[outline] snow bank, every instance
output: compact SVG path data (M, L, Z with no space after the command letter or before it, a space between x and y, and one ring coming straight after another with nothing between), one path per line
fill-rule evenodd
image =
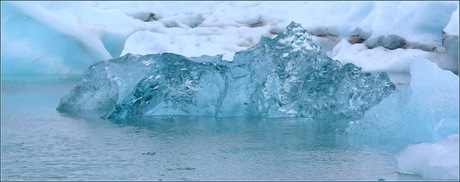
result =
M129 37L126 42L125 48L122 53L122 55L129 53L147 55L145 54L160 53L172 53L183 52L187 53L187 56L194 57L198 57L202 55L223 55L223 59L228 61L232 60L235 52L243 50L247 48L246 46L252 45L257 35L250 36L246 35L247 39L229 39L223 35L173 35L147 31L138 31Z
M438 141L452 134L458 134L459 120L459 77L450 72L439 69L437 65L423 58L419 58L411 64L411 85L398 90L384 99L383 101L367 111L361 120L350 123L346 133L357 135L398 139L402 139L411 142L431 142Z
M423 176L424 178L435 179L454 179L459 180L459 134L449 136L445 139L436 143L424 143L415 145L411 145L407 146L404 150L397 154L396 158L398 162L399 171L403 173L415 174Z
M430 60L449 64L453 61L440 55L446 52L442 43L442 31L455 31L455 23L452 19L454 10L458 7L458 2L2 2L2 73L83 73L89 65L103 59L116 58L129 52L140 54L170 52L187 56L210 55L223 54L225 60L231 60L233 53L246 49L258 43L262 35L272 39L278 34L292 21L301 22L314 36L314 41L325 49L325 54L329 54L340 40L353 37L359 40L357 44L373 47L385 46L397 50L398 47L421 50L405 54L405 57L421 56ZM362 64L364 70L392 70L401 68L385 64L386 60L379 59L379 64ZM373 53L372 51L361 52L364 61L365 55ZM458 67L453 64L442 68L450 69ZM395 53L390 59L397 57L402 53ZM392 43L395 39L400 41L396 44ZM454 56L456 50L448 56ZM376 49L377 55L382 50ZM434 47L439 52L433 51Z
M351 44L347 39L342 39L333 49L330 57L339 60L344 63L352 63L363 68L364 71L375 72L375 71L396 72L409 72L410 68L410 64L414 58L421 57L438 64L439 67L445 70L449 70L457 74L459 64L458 60L454 57L439 51L426 51L419 49L398 49L392 50L382 47L378 47L370 49L364 44Z

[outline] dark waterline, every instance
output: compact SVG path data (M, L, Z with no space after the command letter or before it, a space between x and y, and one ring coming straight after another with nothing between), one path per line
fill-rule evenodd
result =
M92 111L62 114L58 113L55 109L61 97L80 81L83 75L2 75L2 150L2 180L173 180L375 180L424 180L417 176L399 174L395 154L406 145L391 142L367 140L363 138L353 138L342 134L349 121L317 121L301 118L282 118L274 119L252 118L228 118L169 116L121 120L104 120L99 117L104 114Z

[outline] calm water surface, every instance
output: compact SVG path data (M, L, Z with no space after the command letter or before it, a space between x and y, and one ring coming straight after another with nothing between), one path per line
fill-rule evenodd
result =
M377 180L382 178L386 180L423 180L423 178L399 173L394 155L406 145L392 142L366 140L362 138L352 138L341 133L347 126L348 121L316 121L308 119L298 119L224 118L171 116L112 121L98 118L104 114L91 111L69 114L58 113L55 109L61 97L80 81L83 75L47 75L11 76L2 76L1 164L2 180L164 180Z

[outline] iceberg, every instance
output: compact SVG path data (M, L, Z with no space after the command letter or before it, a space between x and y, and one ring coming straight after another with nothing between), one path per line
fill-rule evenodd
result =
M170 53L156 54L140 56L129 55L103 62L93 65L85 79L61 101L59 108L80 109L82 104L89 104L85 100L91 100L92 108L108 108L111 104L113 108L106 114L104 118L126 118L142 116L163 115L194 115L223 117L242 116L265 117L298 117L321 118L360 118L366 110L375 105L394 91L395 87L386 73L377 72L373 73L365 73L358 67L350 63L345 65L322 54L320 48L313 43L311 34L299 24L292 22L287 28L274 39L262 37L259 43L249 49L237 52L231 62L223 61L221 56L215 56L187 57ZM102 85L108 89L109 94L94 94L106 91L90 84ZM96 74L92 70L111 70L110 75L106 73ZM104 100L109 102L94 102L101 98L100 95L104 95ZM127 74L133 74L129 81L125 78ZM130 69L120 69L120 64ZM126 94L129 89L131 93Z
M212 115L222 102L221 101L225 94L225 85L227 77L228 68L225 61L222 61L221 56L203 56L196 58L189 58L180 55L167 53L162 54L148 55L141 57L149 60L149 67L152 71L135 85L130 94L124 98L120 104L116 105L114 110L110 111L107 117L112 118L120 118L151 115Z
M436 143L424 143L415 145L411 145L407 146L404 150L397 154L396 158L398 162L399 172L404 173L415 174L423 176L424 178L433 179L441 179L446 180L459 179L459 134L449 136L445 139Z
M410 85L397 90L377 105L367 111L363 117L358 121L352 121L346 131L350 135L370 136L391 139L402 139L406 140L410 143L433 142L443 139L452 134L458 134L459 111L459 81L458 77L449 71L442 70L434 63L422 58L413 61L411 65L411 81Z

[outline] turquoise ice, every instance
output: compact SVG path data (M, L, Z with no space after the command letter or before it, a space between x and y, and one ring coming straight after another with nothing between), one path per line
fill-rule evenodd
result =
M320 48L314 44L310 33L299 24L292 22L285 31L273 39L262 37L259 43L248 49L236 53L232 62L223 61L219 56L203 56L195 58L188 58L177 54L167 53L140 56L129 54L120 58L102 62L92 66L90 71L82 82L66 96L62 99L58 109L62 111L80 109L88 109L92 107L81 107L88 102L81 102L82 99L89 99L94 109L100 108L105 109L115 107L104 117L109 118L125 118L141 116L164 115L190 115L228 117L237 116L278 117L341 118L360 118L365 111L393 92L395 87L385 72L365 73L358 67L350 63L344 65L322 54ZM111 94L93 94L109 90ZM97 72L91 70L102 70Z
M379 104L368 110L360 121L351 122L347 130L348 134L386 138L408 139L411 142L435 142L443 139L453 134L458 134L459 108L459 83L458 76L449 71L442 70L434 63L422 58L414 61L411 65L411 85L398 90L386 98Z

